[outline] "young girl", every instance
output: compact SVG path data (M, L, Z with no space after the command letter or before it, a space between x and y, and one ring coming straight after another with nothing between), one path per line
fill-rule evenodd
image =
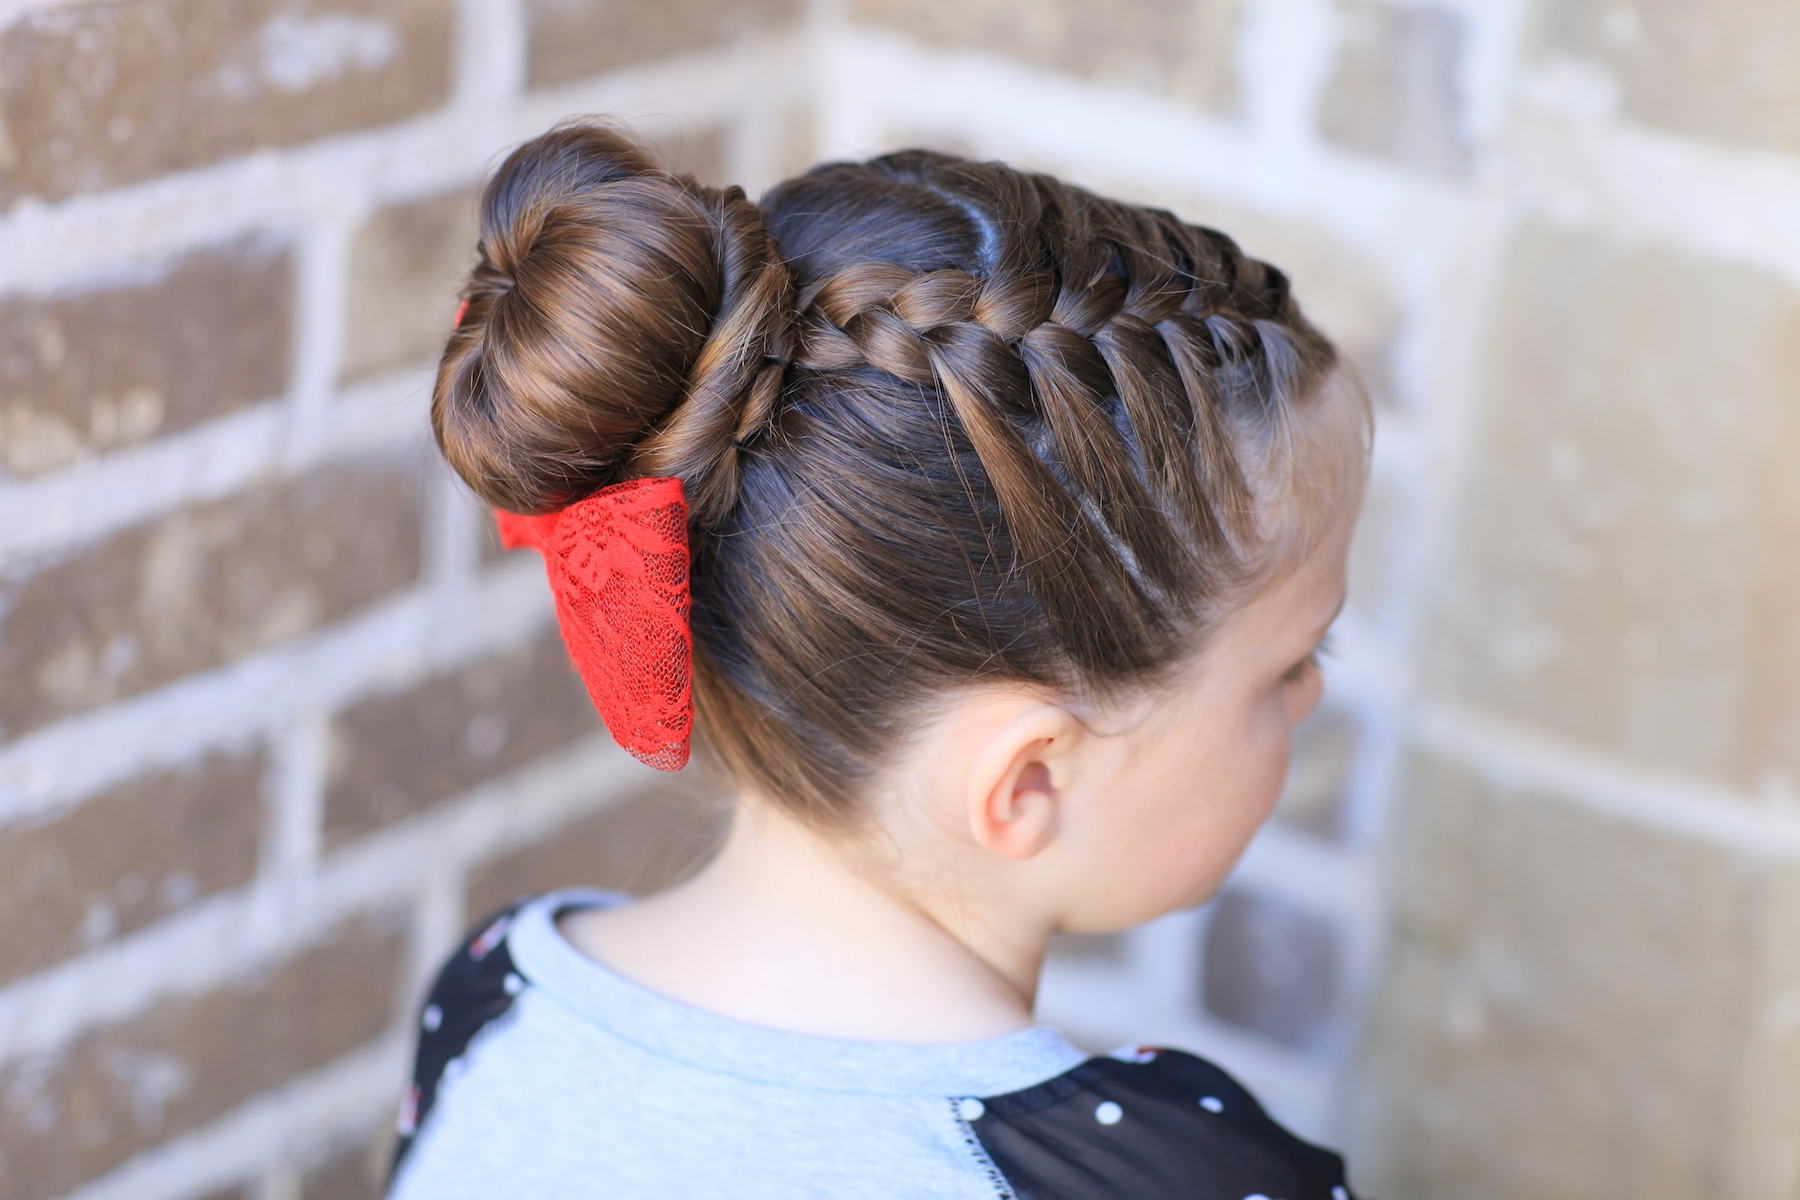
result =
M486 923L444 970L427 1005L390 1195L399 1200L517 1197L690 1200L818 1197L1059 1200L1348 1200L1341 1159L1282 1130L1219 1068L1181 1052L1136 1049L1092 1059L1031 1015L1049 936L1117 930L1210 898L1278 797L1294 728L1320 695L1316 648L1343 601L1346 550L1366 468L1370 416L1362 394L1290 298L1285 278L1217 232L1008 167L916 151L819 168L777 187L760 203L657 170L639 145L600 123L561 126L515 151L485 190L480 255L440 368L432 414L440 447L464 480L499 511L504 538L542 550L571 654L616 739L653 766L676 769L694 744L738 798L725 848L690 882L645 900L575 891L534 898Z

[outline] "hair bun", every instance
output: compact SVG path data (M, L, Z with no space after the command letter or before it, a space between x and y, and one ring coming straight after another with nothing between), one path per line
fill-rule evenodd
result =
M735 490L735 445L750 410L770 407L760 367L785 335L792 292L757 210L738 189L710 189L660 170L637 141L597 121L564 124L514 150L489 182L482 197L480 257L465 293L470 307L440 361L432 408L433 430L448 461L485 501L520 514L551 511L633 474L679 474L708 509L717 508L726 483Z

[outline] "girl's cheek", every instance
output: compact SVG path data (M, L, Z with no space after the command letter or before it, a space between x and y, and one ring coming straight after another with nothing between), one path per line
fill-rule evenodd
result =
M1297 725L1316 708L1323 695L1323 674L1316 666L1312 666L1305 673L1302 678L1287 686L1283 697L1289 726Z
M1264 695L1240 709L1228 735L1189 744L1187 753L1166 757L1152 779L1139 780L1141 798L1157 797L1130 824L1130 832L1111 855L1105 869L1128 884L1137 921L1210 899L1277 802L1286 777L1291 739L1287 696Z
M1154 863L1146 873L1138 921L1153 918L1174 910L1206 902L1214 895L1235 861L1234 857L1220 852L1225 848L1215 840L1190 833L1184 838L1166 840L1158 850Z
M1289 707L1265 727L1262 749L1257 766L1257 797L1256 812L1258 826L1272 812L1279 800L1290 768L1293 743L1292 731L1299 718L1293 716L1294 709Z

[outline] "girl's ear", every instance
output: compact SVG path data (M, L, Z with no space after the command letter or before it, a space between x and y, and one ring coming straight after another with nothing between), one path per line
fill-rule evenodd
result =
M1071 765L1071 751L1087 730L1067 709L1055 704L1035 704L1008 721L990 737L971 763L967 799L970 833L978 846L1005 859L1021 862L1033 858L1051 844L1062 822Z

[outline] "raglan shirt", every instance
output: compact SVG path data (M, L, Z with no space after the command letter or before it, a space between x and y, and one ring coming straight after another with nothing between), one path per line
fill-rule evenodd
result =
M1270 1119L1243 1088L1211 1063L1178 1051L1139 1049L1090 1058L1048 1026L956 1045L904 1045L823 1038L755 1026L698 1010L644 988L581 954L556 929L559 912L624 901L609 892L563 891L525 901L483 923L444 968L421 1014L415 1075L401 1112L390 1200L490 1200L499 1196L570 1200L793 1200L816 1197L912 1200L1351 1200L1339 1156L1299 1140Z

